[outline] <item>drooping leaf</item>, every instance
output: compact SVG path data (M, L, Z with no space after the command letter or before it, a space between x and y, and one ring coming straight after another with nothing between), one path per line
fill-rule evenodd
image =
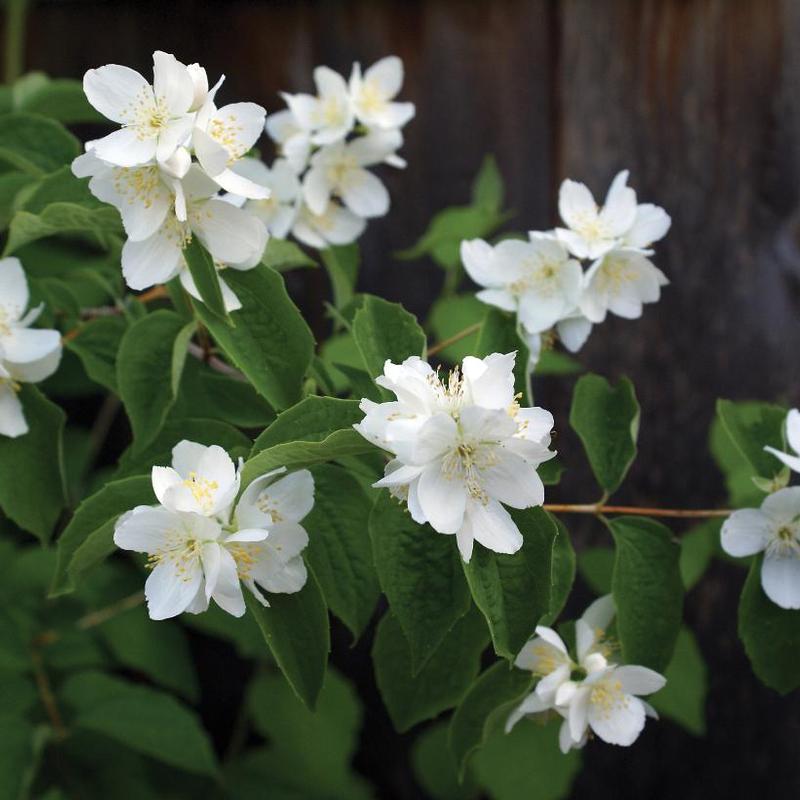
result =
M617 517L606 521L616 545L612 586L616 610L616 626L624 662L649 667L662 673L670 662L681 623L683 596L683 585L679 567L680 551L679 543L664 525L645 517Z
M553 546L552 557L550 599L548 613L544 615L539 624L550 625L556 620L566 604L575 579L576 569L576 555L567 529L561 520L555 517L551 517L557 526L558 534Z
M621 378L616 387L612 387L605 379L597 375L589 374L581 377L575 384L569 422L582 441L596 479L605 492L611 494L618 489L636 455L636 442L638 435L640 412L633 385L625 378Z
M449 742L451 753L455 759L459 776L463 776L470 756L483 745L494 728L504 723L507 716L513 708L530 689L532 681L530 673L510 667L505 661L498 661L480 675L467 692L451 718L449 729Z
M398 304L387 301L375 296L366 295L361 308L356 312L352 326L352 332L357 346L361 354L368 374L373 378L383 373L384 364L387 359L399 364L411 355L422 356L426 345L426 338L415 317Z
M73 591L79 575L98 563L114 551L113 536L114 525L119 516L138 505L153 504L155 500L149 475L126 478L108 483L96 493L82 502L58 540L57 547L57 563L50 594L54 597Z
M800 686L800 616L797 610L783 609L771 601L764 592L761 585L761 570L763 558L760 554L752 561L740 599L738 614L738 630L754 672L763 683L782 694L787 694Z
M473 608L456 622L431 657L417 674L413 673L411 653L402 628L390 611L384 615L378 627L372 651L372 656L377 684L395 728L402 733L417 724L457 705L478 674L480 667L480 656L490 639L485 623L478 611Z
M117 392L117 384L116 365L120 344L127 327L127 321L121 316L106 316L91 320L80 327L76 335L66 342L66 347L77 354L90 378L111 391Z
M612 593L612 580L615 557L614 549L610 547L600 546L583 550L578 554L577 561L578 570L581 576L595 593L599 595Z
M357 243L347 245L337 246L330 246L320 251L321 257L331 283L335 308L341 308L347 304L353 297L357 280L360 261L360 252Z
M688 628L682 627L679 632L673 656L664 674L667 680L666 686L648 700L661 715L671 719L696 736L702 736L706 733L705 706L708 680L706 665L694 636Z
M412 671L417 674L440 645L449 631L470 607L469 591L464 579L453 537L437 534L430 526L417 524L405 509L384 490L379 496L371 513L369 525L376 567L381 587L386 595L392 612L404 633L411 655Z
M720 534L722 519L708 519L691 529L681 536L680 570L686 592L690 590L699 580L705 572L713 556Z
M96 732L115 740L138 752L192 773L213 776L217 773L217 764L210 742L196 715L169 695L145 686L131 684L98 672L82 672L69 677L62 688L62 696L74 713L72 723L79 728Z
M315 487L314 509L302 522L309 533L309 544L306 555L320 584L327 603L333 613L347 625L355 639L359 638L371 618L380 593L369 534L369 519L372 502L356 479L345 470L333 465L322 464L313 468Z
M274 658L295 693L309 709L313 711L323 685L330 646L328 612L322 592L313 573L309 570L308 580L301 591L290 594L268 594L270 607L263 607L250 592L244 592L249 612L255 619Z
M63 450L62 441L65 418L63 411L49 400L33 385L24 383L18 395L30 431L14 439L0 435L0 507L6 516L21 528L37 537L43 544L48 541L65 504L66 492L63 471Z
M499 171L495 157L490 154L485 156L480 169L474 180L472 187L472 202L474 206L498 213L502 210L504 195L504 188L503 179Z
M553 579L553 555L559 533L554 519L542 510L538 508L512 512L513 518L523 536L523 547L513 555L495 553L477 544L469 563L463 566L474 601L486 618L492 635L495 652L503 658L513 660L525 642L529 639L540 619L550 611Z
M197 238L194 238L184 250L184 258L202 300L209 312L230 325L230 318L226 310L219 279L214 261L210 254L203 246Z
M39 176L55 171L60 167L71 162L81 151L79 141L61 125L50 119L33 113L13 113L0 116L0 160L24 172Z
M198 314L224 352L275 409L288 408L300 399L302 382L313 355L313 337L301 314L288 295L281 275L263 265L247 271L227 270L225 279L244 307L231 314L235 327L231 327L212 314L201 304L195 304Z

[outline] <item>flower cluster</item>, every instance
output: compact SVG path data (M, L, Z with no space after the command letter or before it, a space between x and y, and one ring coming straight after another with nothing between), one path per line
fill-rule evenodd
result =
M387 361L376 383L394 394L397 400L380 404L365 398L360 403L366 417L353 427L365 438L394 455L377 487L388 487L395 496L405 501L414 520L444 534L454 534L464 562L470 561L474 540L497 553L516 553L522 545L522 535L503 504L518 509L541 505L544 501L544 488L536 468L556 454L549 449L553 416L542 408L521 408L514 390L515 353L493 354L483 359L468 357L444 379L418 356L409 358L399 365Z
M25 312L29 304L29 289L23 268L18 258L11 257L0 260L0 436L16 437L26 434L29 430L18 394L21 383L37 383L52 375L58 367L62 352L61 337L58 331L31 328L43 309L42 305Z
M761 583L765 594L778 606L788 609L800 609L800 485L781 489L768 495L762 503L760 509L743 509L735 511L724 523L721 532L721 544L726 553L735 557L747 557L763 552L764 556L761 568ZM764 448L793 471L800 473L800 410L792 409L786 418L786 434L789 445L795 454L784 453L768 446Z
M641 317L643 304L659 301L661 287L669 283L663 273L650 261L651 245L665 236L670 226L671 219L662 208L649 204L638 204L636 194L627 184L628 171L616 175L601 208L584 184L565 179L561 186L559 196L559 212L565 227L546 232L530 232L528 240L505 240L493 247L483 240L464 241L461 247L462 262L469 276L483 288L476 296L483 302L517 314L520 333L530 348L532 367L538 360L543 342L550 341L554 332L570 352L577 352L586 341L594 324L602 323L609 312L629 320ZM580 261L590 262L585 272Z
M268 236L265 226L253 215L218 197L220 190L256 200L269 198L269 188L250 179L241 168L242 159L263 132L266 113L261 106L246 101L217 108L214 100L223 78L210 90L205 70L197 64L186 66L170 54L158 51L153 54L153 85L139 73L127 67L112 64L87 71L83 83L86 97L93 107L120 127L105 137L86 143L86 152L73 161L73 173L79 177L90 177L89 188L97 198L118 208L128 238L122 250L122 272L129 287L138 291L179 276L186 290L195 297L200 297L184 258L184 250L196 235L213 258L218 268L251 269L261 260ZM239 301L221 279L221 286L228 311L240 308Z
M289 230L301 243L317 248L350 243L361 235L368 219L385 215L389 208L389 195L385 185L366 168L385 163L399 168L406 164L396 153L403 143L402 128L415 114L414 104L394 102L403 84L403 63L397 56L387 56L362 73L359 63L354 64L349 81L330 68L321 65L313 71L317 94L283 94L288 108L269 116L265 129L279 148L280 156L269 170L261 164L251 167L256 178L271 188L273 193L268 200L258 199L245 203L245 207L258 214L275 236L283 239Z
M275 469L250 483L236 502L240 486L240 471L222 448L202 445L184 440L174 447L172 467L153 467L151 484L160 505L139 506L120 517L115 526L114 541L119 548L147 554L151 572L144 586L150 617L157 620L173 617L183 612L200 613L207 610L212 599L225 611L237 617L245 613L245 604L241 584L245 585L263 605L270 605L260 590L275 593L298 593L306 583L307 573L301 554L308 542L307 533L300 523L314 505L314 481L307 469L285 474L285 468Z
M593 602L575 624L576 659L572 658L560 636L549 627L537 626L536 636L524 645L515 661L515 667L529 671L540 679L535 688L508 717L506 728L507 733L523 718L555 713L563 718L559 736L560 747L563 753L585 746L590 730L606 743L629 746L637 739L644 727L647 716L658 718L655 710L638 696L658 692L667 682L662 675L645 667L629 665L618 665L609 661L613 651L605 634L614 616L613 596L607 595Z

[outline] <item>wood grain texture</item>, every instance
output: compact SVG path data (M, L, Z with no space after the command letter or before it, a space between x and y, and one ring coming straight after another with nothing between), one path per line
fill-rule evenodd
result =
M707 451L707 433L717 396L800 402L800 4L791 0L427 0L205 3L177 0L170 2L64 2L40 5L32 17L27 67L78 78L89 67L113 61L149 71L151 49L159 47L228 75L223 100L252 99L276 111L279 90L310 90L312 68L321 62L346 73L354 59L366 64L391 51L403 57L408 75L402 96L417 103L417 118L407 127L406 172L385 172L394 207L388 217L372 222L363 240L362 286L423 314L439 287L440 275L432 265L397 262L389 254L412 243L438 209L467 200L471 178L485 153L494 152L505 177L516 230L554 225L557 184L566 176L585 181L601 196L617 169L628 168L641 199L663 205L673 217L673 229L658 249L657 262L672 281L661 301L636 322L612 318L594 333L581 358L589 369L613 377L625 373L634 381L643 410L639 457L617 499L621 502L707 507L725 503L721 479ZM700 798L749 796L768 787L773 797L797 796L800 786L795 754L800 736L800 700L780 699L754 681L736 634L736 600L745 574L719 562L687 599L687 615L710 665L709 736L694 740L667 722L652 726L632 750L590 745L573 798ZM379 783L381 798L419 798L407 761L409 735L397 742L377 698L365 645L349 651L341 632L334 631L337 662L355 676L369 708L359 767ZM566 423L571 384L563 379L543 379L536 386L537 400L556 412L559 451L570 469L553 501L594 501L596 491ZM314 326L322 325L321 304L329 289L321 272L292 276L290 286ZM574 524L578 543L607 542L598 526ZM579 612L585 596L579 594L568 610Z

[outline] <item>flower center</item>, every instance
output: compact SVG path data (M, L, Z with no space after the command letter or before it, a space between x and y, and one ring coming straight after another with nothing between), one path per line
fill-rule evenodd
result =
M334 127L340 125L344 122L345 113L342 105L338 99L334 97L329 97L322 101L319 116L322 124L329 127Z
M5 308L0 307L0 336L10 336L11 332L11 316Z
M349 155L343 154L341 157L327 166L327 176L329 181L335 186L340 186L344 183L348 176L357 166L355 159Z
M385 100L379 88L372 80L364 83L361 88L359 96L359 103L364 111L373 113L381 110L385 105Z
M144 207L149 209L160 190L163 190L158 168L153 165L133 168L115 168L113 172L113 181L114 189L131 204L139 201Z
M234 542L225 546L233 557L236 563L238 576L240 580L247 581L251 579L252 573L252 569L259 559L263 549L259 544Z
M485 505L490 501L488 494L482 485L481 476L482 471L496 465L498 461L494 443L467 441L462 440L455 449L446 455L442 462L442 470L446 480L458 480L463 482L469 496Z
M632 281L636 276L635 272L631 267L628 261L623 259L606 257L601 268L598 276L599 286L601 290L617 291L625 283Z
M208 131L209 135L213 139L226 148L229 154L229 164L237 160L243 156L245 152L244 148L240 142L240 136L244 127L240 125L235 115L231 114L225 120L217 116L211 120Z
M284 519L277 508L272 502L270 497L266 490L260 494L256 500L256 506L261 512L270 517L270 518L273 523L277 523L283 521Z
M620 680L606 680L599 682L593 686L590 695L590 703L597 708L603 718L609 718L614 710L620 707L627 707L628 703L628 699L622 690L622 686Z
M214 503L214 494L219 489L219 485L217 481L210 481L197 475L196 471L191 471L188 477L183 481L183 485L189 488L195 500L204 512L208 512L212 510Z
M184 581L190 580L193 569L200 557L203 546L206 542L181 532L175 532L167 537L163 546L158 550L148 555L146 568L153 569L163 563L171 563L175 570L176 576Z

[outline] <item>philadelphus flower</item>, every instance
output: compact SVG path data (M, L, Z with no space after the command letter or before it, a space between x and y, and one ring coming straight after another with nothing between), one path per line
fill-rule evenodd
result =
M397 153L403 142L401 129L414 115L414 104L393 102L404 80L402 62L394 55L376 63L362 75L358 64L354 65L349 84L341 75L326 67L317 67L313 75L318 94L283 94L289 108L271 115L266 120L266 131L279 147L280 160L294 171L301 184L297 188L281 177L285 189L281 202L282 207L294 209L295 215L291 227L291 234L308 246L319 248L352 242L364 231L366 219L386 215L390 206L389 194L383 183L366 168L382 164L402 168L406 163ZM270 206L264 218L267 225L274 206Z
M780 451L767 445L764 449L774 455L794 472L800 472L800 410L796 409L791 409L787 415L785 428L786 432L786 437L790 448L794 451L794 455Z
M728 554L743 558L763 551L764 555L761 571L761 584L765 593L774 603L783 608L800 609L800 487L787 487L767 496L759 509L743 509L733 512L723 525L721 532L721 545Z
M559 207L567 227L550 232L530 232L528 241L506 240L493 247L483 240L464 241L461 247L461 258L467 273L483 289L476 294L479 300L517 315L519 331L531 354L530 370L539 359L543 343L553 331L569 351L577 352L586 341L594 325L604 321L608 312L630 319L641 317L644 304L659 301L661 287L668 284L666 277L648 258L653 253L646 248L665 235L670 225L670 218L662 208L649 204L637 204L636 194L627 184L628 171L622 171L614 179L603 207L599 209L586 185L567 180L561 185ZM585 273L579 259L593 259Z
M353 427L365 438L396 456L387 466L384 478L373 485L389 488L395 496L406 500L411 517L420 524L428 523L439 533L455 535L463 561L469 562L475 540L494 552L515 553L522 545L522 535L503 504L519 509L543 504L545 490L535 468L555 455L549 448L553 416L542 408L520 408L514 393L514 354L494 354L482 359L469 357L444 380L420 357L411 357L399 365L387 361L376 383L394 393L398 400L379 404L364 398L360 403L366 417Z
M239 470L222 448L183 441L174 447L172 467L153 467L152 475L153 488L160 506L140 506L123 515L116 523L114 540L119 548L146 553L151 571L144 588L149 612L152 619L166 619L184 612L199 613L207 610L212 599L225 611L237 617L245 613L245 605L241 584L245 585L263 605L270 605L261 590L276 593L292 593L302 590L308 576L301 554L309 539L300 522L313 507L314 481L307 469L288 474L283 467L253 480L235 504L240 484Z
M30 328L42 311L42 305L25 313L29 303L29 292L26 277L20 261L15 257L0 259L0 435L14 438L26 434L29 430L18 395L21 383L37 383L52 375L58 367L62 355L61 337L58 331Z
M74 160L72 170L77 177L90 177L89 189L97 198L118 208L128 238L122 250L123 275L129 287L138 291L179 276L186 290L199 299L199 294L186 266L183 251L196 235L219 268L250 269L260 262L269 234L257 217L217 197L221 188L247 199L266 200L271 190L238 168L241 160L256 142L264 127L265 109L253 103L233 103L218 109L213 101L223 79L209 91L205 70L196 63L187 67L170 55L159 51L154 54L154 86L128 67L110 65L86 72L84 88L90 103L111 119L121 123L122 129L86 145L88 151ZM220 281L227 310L239 309L240 303L230 289Z
M507 734L522 718L555 712L563 718L559 736L560 749L565 753L571 749L583 747L588 739L590 729L606 743L628 746L634 742L643 729L646 716L658 717L655 710L637 696L654 693L666 684L664 677L649 669L638 666L619 666L608 661L613 651L606 637L606 631L614 616L613 598L608 594L592 603L576 623L576 649L577 661L573 660L560 636L553 629L542 626L537 627L535 637L523 646L514 666L534 673L539 679L534 691L513 710L506 723Z

